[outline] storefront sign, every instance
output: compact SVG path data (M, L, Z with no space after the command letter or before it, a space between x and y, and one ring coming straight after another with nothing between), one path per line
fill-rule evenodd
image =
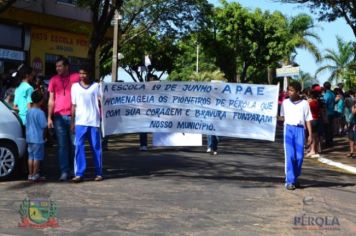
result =
M12 50L8 49L4 49L0 48L0 58L5 59L15 60L19 61L23 61L25 60L25 56L24 52L20 51Z
M36 71L45 74L46 72L45 63L47 63L45 54L57 56L61 55L67 57L81 58L82 59L87 58L88 47L89 43L88 37L84 35L80 35L72 33L62 32L49 29L32 27L31 32L31 47L30 51L32 64ZM49 62L53 64L53 61Z

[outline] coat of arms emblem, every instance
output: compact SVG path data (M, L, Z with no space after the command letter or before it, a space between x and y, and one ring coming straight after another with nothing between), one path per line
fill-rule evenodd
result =
M24 199L20 207L19 212L21 216L21 223L19 223L19 227L30 227L39 228L54 227L58 227L58 223L56 217L56 206L55 202L49 199L50 195L50 191L37 191L33 192L27 192L28 197Z

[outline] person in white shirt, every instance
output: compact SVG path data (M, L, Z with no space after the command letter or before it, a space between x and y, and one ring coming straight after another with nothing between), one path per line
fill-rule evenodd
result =
M93 156L96 176L94 180L99 181L103 180L102 171L102 152L100 132L99 130L100 124L100 114L99 107L100 91L99 84L89 78L89 69L81 68L79 72L80 81L72 85L71 92L72 107L71 116L71 129L75 134L75 154L74 167L75 177L71 180L74 182L78 182L82 181L86 167L85 146L85 139L88 138L90 143Z
M305 123L309 134L308 139L308 146L312 141L312 131L311 124L312 116L308 102L300 98L301 86L299 82L292 82L288 87L288 91L289 99L284 100L281 107L280 116L284 118L284 139L285 161L285 172L286 176L285 181L286 190L293 190L300 187L298 179L301 173L302 165L304 157L305 132L304 131Z

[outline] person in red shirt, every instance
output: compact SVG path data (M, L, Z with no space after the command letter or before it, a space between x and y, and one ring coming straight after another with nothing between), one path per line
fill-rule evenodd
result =
M64 57L60 57L56 62L56 68L57 74L51 78L48 89L49 93L48 110L48 128L54 128L56 134L58 145L58 156L61 172L60 181L67 181L70 176L69 175L73 173L74 163L74 148L73 139L70 128L71 120L71 88L74 83L79 82L79 73L70 73L69 68L69 63L68 59Z
M308 96L308 101L313 120L311 121L312 129L312 134L308 134L312 136L312 143L311 143L309 151L306 157L310 157L315 155L318 154L319 146L320 144L318 132L319 131L320 105L318 99L320 95L319 91L315 90L310 90Z

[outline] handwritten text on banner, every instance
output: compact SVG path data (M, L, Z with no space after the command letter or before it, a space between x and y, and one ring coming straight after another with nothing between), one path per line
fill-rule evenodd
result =
M278 105L277 103L279 87L274 85L262 85L227 83L176 82L150 82L148 83L104 83L102 87L103 93L102 110L104 135L123 133L146 132L168 132L197 133L246 138L270 140L275 140L276 117Z

